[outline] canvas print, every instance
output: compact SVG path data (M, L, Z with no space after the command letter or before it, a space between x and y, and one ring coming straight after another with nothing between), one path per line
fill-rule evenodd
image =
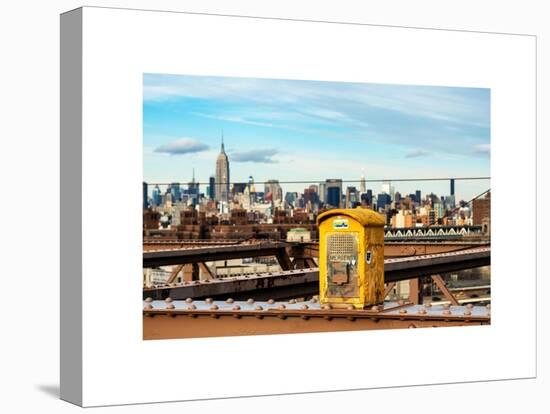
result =
M483 88L204 76L148 73L143 75L143 340L410 328L461 327L490 324L491 283L490 278L491 192L490 169L490 89Z

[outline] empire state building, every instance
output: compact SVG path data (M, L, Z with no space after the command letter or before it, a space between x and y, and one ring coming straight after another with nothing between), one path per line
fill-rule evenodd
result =
M229 162L227 154L225 152L223 138L222 134L221 151L217 158L216 163L215 190L215 197L216 201L220 201L227 202L229 198L229 183L230 179Z

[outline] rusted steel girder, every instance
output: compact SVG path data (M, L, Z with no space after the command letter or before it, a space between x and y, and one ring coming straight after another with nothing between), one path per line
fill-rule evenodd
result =
M156 299L163 299L170 296L174 299L215 297L221 297L233 294L239 294L239 297L246 292L260 299L266 299L270 297L279 299L302 295L310 296L318 293L318 268L309 268L307 269L257 274L189 283L162 285L144 289L143 298L150 296ZM490 248L477 248L465 251L413 257L408 258L386 259L384 266L384 278L386 283L459 270L488 265L490 264Z
M335 309L325 306L321 307L315 298L309 302L256 302L251 299L245 302L237 302L230 299L224 302L208 300L204 301L150 301L145 301L143 312L143 339L159 339L228 336L361 330L480 325L490 324L490 308L477 306L418 305L390 302L363 310L351 309Z
M190 263L207 262L219 260L227 260L239 258L276 256L284 268L290 266L290 259L286 260L288 257L286 250L287 244L282 242L265 242L265 243L230 245L223 245L177 249L161 250L151 250L143 252L143 267L147 268L161 266L185 264Z

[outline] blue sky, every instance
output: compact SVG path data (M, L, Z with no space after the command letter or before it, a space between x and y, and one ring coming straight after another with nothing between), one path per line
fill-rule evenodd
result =
M275 178L282 181L309 180L314 184L331 177L358 181L363 171L367 179L490 176L490 89L334 82L149 74L143 74L143 114L144 180L148 182L186 182L191 179L193 167L198 181L207 182L209 176L214 174L216 157L219 152L222 130L230 163L231 181L246 181L251 174L257 182ZM448 183L396 183L395 188L403 193L410 193L417 189L442 195L449 194ZM469 199L490 187L489 181L468 181L455 184L458 199ZM283 191L302 191L307 185L283 185ZM367 187L379 192L381 183L368 183Z

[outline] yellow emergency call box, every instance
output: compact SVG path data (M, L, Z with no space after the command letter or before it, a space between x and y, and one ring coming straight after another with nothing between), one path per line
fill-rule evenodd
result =
M351 306L361 309L367 306L378 304L384 302L384 229L385 221L383 216L369 209L359 207L354 209L331 209L319 215L317 219L317 224L319 228L319 277L320 285L319 300L322 305L328 304L335 308L345 308Z

